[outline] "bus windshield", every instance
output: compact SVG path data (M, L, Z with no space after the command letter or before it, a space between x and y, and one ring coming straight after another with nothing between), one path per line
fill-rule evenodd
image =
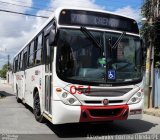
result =
M121 34L119 33L115 33L98 31L88 30L92 36L96 39L102 48L101 49L104 55L102 56L101 52L94 42L88 37L79 29L59 29L59 32L57 44L57 61L56 68L57 74L59 78L65 81L72 83L82 84L86 82L89 83L105 84L112 83L124 83L129 81L133 82L141 79L142 74L141 69L141 50L140 41L139 37L129 35L125 34L121 39L116 46L114 45ZM114 71L115 75L113 79L108 78L108 71Z

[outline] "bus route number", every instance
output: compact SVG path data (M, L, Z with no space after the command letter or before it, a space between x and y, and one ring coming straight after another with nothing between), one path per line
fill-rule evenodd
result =
M85 93L89 94L91 91L90 92L91 87L89 86L81 86L83 85L77 86L74 85L70 86L70 93L73 94L80 94Z

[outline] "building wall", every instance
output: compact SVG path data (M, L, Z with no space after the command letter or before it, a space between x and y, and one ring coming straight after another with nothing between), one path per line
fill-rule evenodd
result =
M13 75L12 71L8 71L6 75L6 80L8 84L13 84Z

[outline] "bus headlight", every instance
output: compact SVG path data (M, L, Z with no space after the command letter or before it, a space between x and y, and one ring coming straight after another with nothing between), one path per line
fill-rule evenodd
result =
M74 98L69 98L68 101L71 105L72 104L75 102Z
M81 104L76 97L69 93L65 91L61 93L59 93L57 94L63 103L69 105L81 105Z
M65 92L63 94L62 92L62 97L65 98L69 95L67 94L69 93Z
M135 94L129 99L128 104L135 104L140 102L143 96L143 93L142 92L138 92Z

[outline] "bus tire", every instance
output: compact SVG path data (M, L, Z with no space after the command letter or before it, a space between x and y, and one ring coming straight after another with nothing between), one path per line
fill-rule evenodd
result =
M33 110L33 112L36 120L41 123L45 121L45 119L41 112L40 106L40 102L39 93L37 90L34 97Z
M21 100L18 96L18 86L16 86L16 99L18 103L21 103Z

